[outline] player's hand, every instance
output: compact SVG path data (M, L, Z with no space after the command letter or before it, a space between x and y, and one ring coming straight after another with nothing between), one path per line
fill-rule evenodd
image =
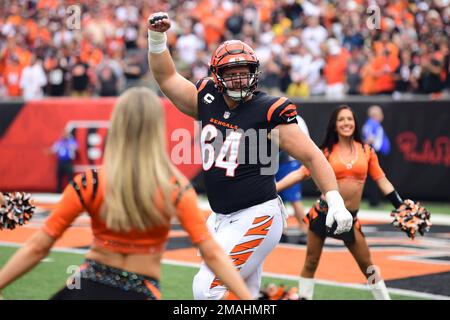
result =
M152 31L161 32L165 32L169 29L171 25L168 13L164 12L158 12L150 15L148 19L148 29Z
M326 193L326 199L328 206L328 212L326 218L326 227L331 229L335 221L337 223L337 227L334 233L337 235L346 232L350 231L353 223L353 217L349 211L345 207L344 202L341 196L338 191L333 190Z

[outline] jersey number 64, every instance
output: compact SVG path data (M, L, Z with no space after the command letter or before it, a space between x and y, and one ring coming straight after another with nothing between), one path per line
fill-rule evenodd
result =
M202 160L203 170L207 171L210 170L213 165L216 167L226 169L226 176L230 177L234 177L236 168L239 166L238 159L239 144L240 144L242 133L234 131L232 131L227 135L216 158L215 153L215 149L212 143L213 140L221 138L222 134L215 126L208 124L202 129L201 136L201 141Z

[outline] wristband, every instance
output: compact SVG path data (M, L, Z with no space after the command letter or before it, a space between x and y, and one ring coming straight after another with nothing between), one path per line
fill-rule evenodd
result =
M152 53L158 54L164 52L167 48L167 44L166 46L167 40L167 36L165 32L158 32L150 30L148 30L148 44L149 52Z
M402 199L396 190L393 191L385 196L385 198L389 200L395 208L399 208L403 203L403 201Z

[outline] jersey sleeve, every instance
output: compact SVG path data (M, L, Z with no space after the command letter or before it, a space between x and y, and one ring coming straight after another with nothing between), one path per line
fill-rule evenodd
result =
M85 209L84 205L80 200L79 192L77 192L75 185L82 186L82 175L77 175L65 189L60 200L52 211L50 215L46 220L42 229L53 238L59 238L72 223Z
M198 80L196 83L197 92L200 93L206 86L211 79L212 78L205 78Z
M297 108L288 98L282 97L276 100L269 108L267 112L267 120L271 128L273 128L281 124L285 124L298 123L297 118Z
M369 155L369 161L368 166L369 170L369 174L374 181L375 181L386 176L379 164L378 158L375 151L372 147L368 147L370 148Z
M198 206L198 199L197 195L195 191L190 184L189 184L181 188L179 195L175 202L177 212L177 216L181 224L184 229L188 234L193 244L197 244L211 237L211 235L206 225L206 222L203 214Z

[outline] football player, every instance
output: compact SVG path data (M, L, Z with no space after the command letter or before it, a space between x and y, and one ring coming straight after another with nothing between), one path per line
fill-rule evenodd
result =
M331 167L317 146L300 130L296 119L297 107L284 97L274 97L257 90L259 71L259 62L253 49L245 43L237 40L227 41L218 46L212 55L210 64L211 78L202 79L195 85L178 73L167 47L167 31L171 24L167 13L161 12L150 15L148 22L149 56L150 69L161 90L180 111L200 121L203 170L207 196L213 212L209 217L207 223L215 238L230 256L255 298L259 293L263 261L281 239L284 221L284 207L277 195L273 172L266 171L267 163L263 157L264 149L275 143L311 170L314 180L324 194L330 207L327 224L331 227L336 220L335 230L337 234L350 230L353 220L338 191L337 182ZM233 299L233 295L206 265L202 265L193 282L194 299Z

